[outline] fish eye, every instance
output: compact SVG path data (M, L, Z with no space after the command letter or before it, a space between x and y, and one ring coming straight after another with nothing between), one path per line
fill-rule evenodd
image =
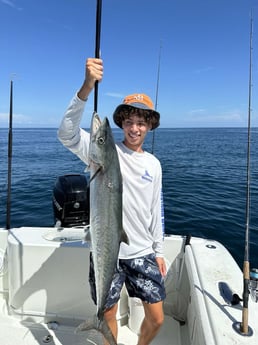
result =
M106 142L105 141L103 137L99 137L98 140L98 144L102 145Z

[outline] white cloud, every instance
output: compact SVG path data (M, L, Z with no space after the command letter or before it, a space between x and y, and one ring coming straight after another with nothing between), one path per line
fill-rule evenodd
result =
M200 108L198 109L194 109L189 112L189 113L195 115L193 114L198 114L206 112L206 109L204 108Z
M106 95L110 97L122 99L120 98L124 98L124 95L117 93L111 92L107 92Z
M193 73L199 74L201 73L205 73L210 71L214 69L214 68L210 66L206 66L208 67L204 67L199 69L194 70Z
M60 123L60 119L50 117L42 119L38 118L33 118L33 117L21 114L13 114L13 128L27 128L36 127L34 128L41 127L58 127ZM0 127L3 128L8 128L9 126L9 114L7 113L0 113Z
M213 123L222 123L220 124L231 122L229 123L233 123L244 124L245 120L243 115L241 111L237 110L232 110L225 112L216 114L212 113L209 113L207 109L194 109L196 110L192 110L189 112L190 116L187 120L194 122Z
M8 122L9 116L9 114L5 113L0 113L0 122Z
M13 8L20 11L21 9L22 11L22 8L17 6L13 1L9 0L1 0L1 1L3 4Z
M22 114L13 114L13 125L30 125L32 122L30 118L30 117L27 116ZM9 114L7 113L0 113L0 123L4 125L9 125Z

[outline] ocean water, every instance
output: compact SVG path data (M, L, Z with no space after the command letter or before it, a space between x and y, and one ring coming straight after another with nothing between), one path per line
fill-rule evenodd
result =
M247 128L206 128L204 129L156 129L154 139L154 153L160 160L163 170L163 185L166 233L198 236L218 240L226 246L241 267L244 259L246 222L247 150ZM57 138L56 129L13 129L12 178L11 211L11 227L30 226L52 226L54 222L52 207L52 193L55 181L58 176L70 173L84 173L85 165L74 155L61 145ZM251 160L250 187L251 193L249 215L249 234L250 242L249 259L251 267L258 267L258 128L253 128L251 132ZM6 227L7 173L8 151L8 129L0 129L0 227ZM145 144L145 149L151 152L153 137L150 131ZM121 140L123 131L116 129L114 133L115 139Z

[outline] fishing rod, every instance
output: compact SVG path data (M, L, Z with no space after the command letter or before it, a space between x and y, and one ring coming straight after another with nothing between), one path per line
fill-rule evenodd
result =
M160 42L160 45L159 54L158 65L157 80L156 89L155 106L155 110L157 110L158 100L159 84L160 72L160 68L161 52L162 46ZM155 135L155 130L153 130L152 141L152 150L151 152L153 155L154 151Z
M101 26L101 22L102 4L102 0L97 0L96 15L96 31L95 50L95 58L99 58L100 56L100 42ZM98 81L95 82L94 93L94 112L97 112L98 102Z
M253 26L253 20L252 13L251 11L250 28L250 39L249 48L250 52L249 61L249 88L248 111L248 126L247 149L247 159L246 170L247 174L246 191L246 219L245 242L245 247L243 267L243 300L242 319L241 323L237 322L233 325L236 331L245 336L251 336L253 333L252 329L248 325L248 313L249 291L250 274L249 251L249 231L250 209L250 162L251 140L251 110L252 88L252 56Z
M9 118L9 122L8 143L8 173L7 190L7 194L6 213L6 229L8 230L10 229L11 209L11 181L12 161L12 132L13 112L13 80L11 80L10 85L10 103Z
M251 140L251 109L252 87L252 52L253 46L252 48L253 34L253 18L251 12L250 27L250 46L249 69L249 89L248 112L248 129L247 152L247 174L246 197L246 220L245 243L245 250L243 268L243 308L242 315L241 332L246 335L249 329L248 324L248 311L249 289L250 272L249 253L249 230L250 208L250 162Z

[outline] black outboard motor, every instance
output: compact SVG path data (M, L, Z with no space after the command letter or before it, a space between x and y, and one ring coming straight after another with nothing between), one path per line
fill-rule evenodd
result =
M53 192L53 208L54 212L55 224L61 222L60 226L65 227L69 227L89 224L89 189L87 179L85 175L79 174L67 174L69 175L59 176L56 180Z

